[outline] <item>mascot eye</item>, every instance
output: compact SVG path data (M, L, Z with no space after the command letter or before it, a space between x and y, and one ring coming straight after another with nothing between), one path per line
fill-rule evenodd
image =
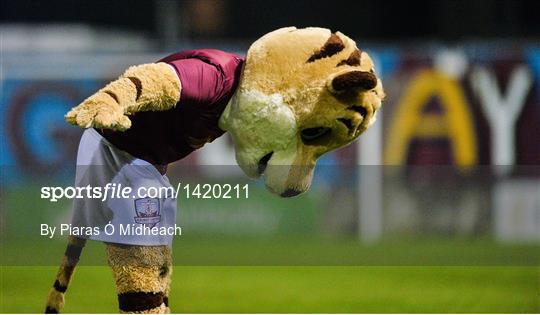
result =
M314 128L307 128L302 130L301 133L301 137L304 142L311 142L316 140L330 133L331 129L326 127L316 127Z

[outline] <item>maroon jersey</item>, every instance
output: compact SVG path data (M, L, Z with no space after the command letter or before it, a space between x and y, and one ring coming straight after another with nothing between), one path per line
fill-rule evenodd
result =
M174 108L166 111L152 112L140 112L130 116L132 124L131 128L123 132L108 130L100 130L101 134L109 141L120 149L129 153L135 157L145 160L155 165L165 165L183 158L193 151L212 141L224 133L218 126L219 118L238 86L243 60L240 56L222 51L209 49L181 51L158 61L167 63L175 68L181 83L181 98Z

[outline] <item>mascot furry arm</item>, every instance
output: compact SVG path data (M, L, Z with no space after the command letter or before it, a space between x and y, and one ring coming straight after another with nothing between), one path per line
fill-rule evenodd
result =
M120 78L110 83L67 113L65 117L67 122L85 128L97 128L112 129L122 131L131 128L131 120L126 116L144 111L163 111L173 108L180 99L181 83L174 69L166 63L160 62L159 63L147 64L130 67Z
M97 92L67 114L66 119L69 123L85 128L99 128L102 136L112 143L107 152L122 150L159 167L178 160L228 131L233 137L238 164L249 177L256 178L264 175L268 190L283 197L295 196L309 189L317 159L325 153L351 143L373 124L384 96L381 80L376 75L373 62L367 53L358 49L354 41L341 33L322 28L303 28L287 27L266 34L251 45L245 59L236 55L214 50L202 50L182 52L167 57L161 62L131 67L118 79ZM172 265L170 246L122 245L116 241L107 243L108 260L115 278L121 312L154 313L168 312L168 296ZM64 305L64 295L86 240L72 236L47 303L47 312L59 312ZM180 57L187 58L198 65L175 63ZM84 174L93 178L93 174Z

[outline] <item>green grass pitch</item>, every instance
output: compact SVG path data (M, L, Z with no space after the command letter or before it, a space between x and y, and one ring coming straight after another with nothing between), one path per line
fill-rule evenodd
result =
M384 242L376 246L360 246L356 240L331 240L291 237L287 231L311 233L320 202L307 196L285 201L270 196L265 192L253 191L255 203L250 200L234 203L205 203L197 201L182 201L181 211L197 211L201 208L228 211L236 209L254 209L261 204L271 208L264 211L283 211L283 237L269 240L242 237L231 239L192 236L191 225L186 225L186 234L174 242L175 263L170 302L173 312L206 313L274 313L293 312L312 313L381 312L404 313L485 313L540 313L540 247L536 245L499 245L487 240L465 240L419 239ZM59 262L65 249L65 239L51 240L36 236L39 231L39 223L51 221L62 210L67 214L70 202L47 203L40 200L37 188L33 188L7 193L1 201L6 221L6 238L0 239L0 313L43 313L47 294L53 283ZM70 313L113 313L117 311L116 295L111 272L106 266L103 244L87 244L66 298L67 303L64 311Z
M539 267L340 267L197 267L177 266L174 270L172 291L170 297L173 312L207 313L220 312L277 312L406 312L449 312L453 313L468 312L516 312L540 313ZM47 292L50 287L57 267L2 267L0 309L1 313L42 312ZM94 267L82 266L77 270L75 278L67 294L67 304L64 311L80 313L88 312L109 313L116 312L116 300L111 271L106 267Z

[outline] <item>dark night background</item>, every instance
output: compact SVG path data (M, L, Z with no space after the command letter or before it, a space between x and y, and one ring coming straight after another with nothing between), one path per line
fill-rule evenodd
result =
M193 24L209 22L203 19L214 19L216 14L209 16L187 14L190 18L188 30L183 32L187 37L200 39L221 37L231 39L248 39L257 37L275 28L292 25L299 26L321 26L343 31L350 35L370 39L382 40L417 39L431 39L448 41L471 38L531 37L540 34L540 23L537 16L540 11L540 1L445 0L429 1L425 0L413 1L350 1L336 0L328 1L290 0L269 1L232 0L228 1L209 1L210 6L218 4L218 8L207 8L203 10L217 11L220 19L219 27L193 28ZM115 27L140 31L149 36L154 37L158 36L156 16L155 12L156 2L166 2L171 0L112 1L108 0L76 1L70 0L13 0L2 2L0 13L0 23L38 23L63 22L88 24L103 27ZM179 1L177 5L178 15L184 14L197 2L191 1Z

